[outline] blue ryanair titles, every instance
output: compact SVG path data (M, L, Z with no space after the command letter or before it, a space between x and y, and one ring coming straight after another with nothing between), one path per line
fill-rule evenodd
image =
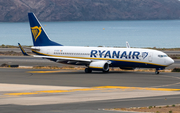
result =
M123 51L122 53L119 51L113 51L99 50L91 50L90 58L91 57L98 58L96 57L103 58L116 58L123 59L121 58L130 59L139 59L139 57L142 57L144 59L148 56L148 52L142 52L141 56L140 53L141 52L136 51L132 51L126 52L128 51Z

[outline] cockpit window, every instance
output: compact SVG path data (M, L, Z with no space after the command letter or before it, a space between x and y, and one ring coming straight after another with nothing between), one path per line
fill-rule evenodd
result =
M158 57L162 58L163 57L169 57L166 55L158 55Z

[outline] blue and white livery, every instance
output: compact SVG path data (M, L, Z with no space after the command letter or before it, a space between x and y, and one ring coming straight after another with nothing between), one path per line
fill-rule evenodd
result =
M127 48L121 48L99 47L82 47L68 46L64 46L60 44L50 40L40 23L36 17L33 13L28 13L33 42L34 46L32 47L31 48L33 53L35 53L34 57L39 57L51 60L58 63L72 64L75 65L85 65L86 67L85 72L87 73L91 73L93 69L94 70L100 71L107 72L109 71L109 67L118 67L122 69L126 69L145 68L155 68L156 70L156 74L159 74L158 70L161 70L170 65L174 63L174 60L169 57L164 53L160 51L150 49L130 48L129 44L127 42Z

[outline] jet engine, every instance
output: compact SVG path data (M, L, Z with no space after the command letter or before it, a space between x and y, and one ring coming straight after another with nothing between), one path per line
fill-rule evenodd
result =
M89 68L92 70L96 70L99 71L108 72L109 70L109 65L107 61L94 61L96 62L92 62L89 64Z

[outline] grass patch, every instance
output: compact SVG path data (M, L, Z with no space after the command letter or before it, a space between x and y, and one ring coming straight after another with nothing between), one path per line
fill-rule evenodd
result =
M18 48L18 46L10 45L6 45L2 44L1 46L0 44L0 48Z
M149 49L153 49L163 51L180 51L180 48L158 48L155 47L151 48L146 48Z
M180 104L175 104L177 105L173 104L175 105L169 105L159 106L153 107L155 106L143 107L137 107L123 108L109 109L103 109L106 110L121 111L126 111L141 112L156 113L180 113L179 110L180 112Z
M174 72L180 72L180 68L175 68L171 71Z
M19 48L19 46L10 45L6 45L2 44L1 46L0 44L0 48ZM22 46L25 47L33 47L31 46Z
M173 59L180 59L180 54L169 54L170 55L167 55Z
M149 106L149 109L153 108L151 107L153 106Z
M86 67L84 66L75 66L69 65L71 66L60 66L62 67L54 66L34 66L31 68L36 69L56 69L71 70L85 70ZM134 70L125 70L118 68L111 68L108 70L113 71L120 71L135 72L155 72L155 69L143 69L139 68L138 70L138 68ZM158 70L161 72L172 72L172 70L168 69L170 70L166 69L168 70ZM12 67L7 64L3 64L1 65L0 66L1 67ZM25 68L27 67L22 67ZM155 107L157 106L152 106Z
M1 67L9 67L9 65L5 63L0 66Z

